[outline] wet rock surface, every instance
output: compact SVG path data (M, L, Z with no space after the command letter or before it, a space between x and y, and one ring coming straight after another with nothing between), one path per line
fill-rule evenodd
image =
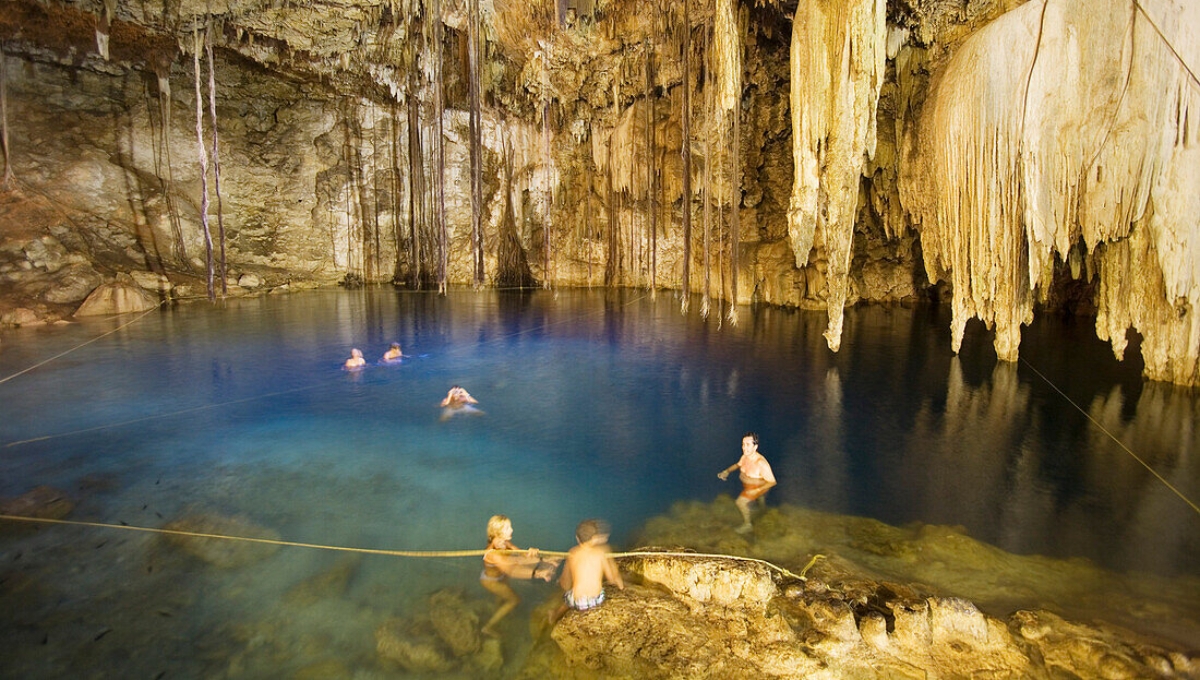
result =
M712 504L680 504L669 515L654 520L643 536L676 546L669 539L691 537L690 549L664 550L661 555L621 557L621 566L630 583L625 590L608 589L608 600L596 610L568 613L536 646L520 677L594 678L923 678L927 677L1052 678L1200 678L1200 651L1184 642L1140 634L1107 620L1074 619L1043 608L1004 610L988 597L989 610L953 593L957 584L935 570L912 567L935 556L946 571L992 569L998 576L1017 573L1016 560L1032 571L1023 578L1044 578L1043 597L1049 603L1069 590L1070 579L1117 578L1086 565L1010 555L978 543L948 527L921 527L907 530L855 518L837 520L794 508L770 509L756 524L755 535L743 539L732 532L737 512L724 499ZM754 561L712 556L719 551L771 560L779 569ZM1192 630L1196 623L1184 616L1174 619L1178 630ZM1037 584L997 584L996 588L1038 588ZM922 573L931 580L888 578Z

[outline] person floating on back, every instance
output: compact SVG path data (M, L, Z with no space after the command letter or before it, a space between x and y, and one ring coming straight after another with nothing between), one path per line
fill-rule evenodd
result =
M746 533L752 530L750 503L758 499L763 498L769 489L776 485L776 480L768 461L758 451L758 434L749 431L742 437L742 455L737 463L718 473L720 480L726 480L730 472L736 469L740 470L739 477L744 487L736 500L736 504L745 522L734 531L740 533Z
M381 360L384 362L391 362L400 361L403 357L400 344L395 342L392 342L388 350L383 355Z
M457 413L483 414L481 410L474 408L474 405L479 403L466 390L458 385L453 385L440 405L444 408L441 419L446 420Z
M605 601L604 582L609 582L624 590L624 584L617 565L608 546L609 528L602 520L589 519L581 522L576 529L577 545L568 552L560 581L564 591L563 602L550 618L551 623L557 622L568 610L585 611L598 607Z
M530 548L525 555L510 555L503 551L520 550L512 541L513 529L510 519L502 514L490 517L487 525L488 547L484 554L480 583L487 590L497 596L500 603L494 614L480 631L487 636L499 636L494 626L519 605L521 599L508 583L508 578L540 578L549 582L557 568L558 560L542 560L536 548Z
M361 350L354 348L351 352L351 357L346 360L343 367L347 370L355 370L364 367L366 363Z

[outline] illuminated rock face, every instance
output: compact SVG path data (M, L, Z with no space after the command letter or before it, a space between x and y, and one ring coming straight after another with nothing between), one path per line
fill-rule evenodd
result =
M1200 384L1200 260L1196 242L1200 216L1200 84L1200 8L1179 0L967 3L842 0L814 3L699 1L662 0L548 3L480 2L479 218L473 216L468 0L171 3L162 14L129 3L86 2L63 5L16 0L0 8L0 39L5 40L5 199L0 206L0 313L22 306L47 320L71 315L71 300L127 271L172 297L203 294L210 237L228 288L249 274L263 293L277 287L396 280L425 287L472 282L480 259L485 281L686 289L718 304L755 302L828 310L827 342L836 352L845 304L947 297L954 307L953 348L971 317L992 327L999 357L1017 359L1021 326L1070 287L1119 356L1135 330L1149 378ZM64 278L24 253L47 236L62 244L66 260L103 276ZM199 213L207 188L207 231Z
M550 632L552 643L539 644L527 663L530 669L552 669L551 677L577 677L581 670L600 677L675 678L691 677L828 678L859 677L961 677L975 674L993 677L1100 677L1125 678L1186 676L1195 670L1195 661L1185 654L1138 643L1109 628L1073 623L1046 611L1018 611L1006 621L986 615L969 602L955 597L928 597L911 588L840 573L836 588L815 579L778 586L760 565L681 556L638 559L627 565L643 583L611 590L605 603L588 612L569 612Z

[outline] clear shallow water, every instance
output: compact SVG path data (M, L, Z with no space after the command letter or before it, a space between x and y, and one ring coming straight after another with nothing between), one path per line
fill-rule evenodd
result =
M1141 381L1137 362L1119 366L1085 323L1042 320L1024 333L1021 364L998 364L984 329L971 325L960 356L951 355L946 310L872 307L849 311L841 352L824 347L824 313L743 309L737 328L680 314L673 296L628 292L452 293L446 296L370 290L326 291L171 308L99 338L130 318L9 331L0 338L0 379L97 339L0 385L0 497L14 497L41 483L65 490L77 504L72 519L155 527L194 510L248 518L292 541L382 549L446 550L482 548L487 517L498 512L513 517L516 543L565 551L578 520L597 515L612 522L618 548L634 538L640 524L682 499L707 500L739 490L714 474L737 459L741 433L755 429L780 481L770 501L901 523L961 525L971 536L1016 553L1085 558L1111 569L1195 578L1200 562L1200 516L1113 440L1115 436L1190 499L1200 498L1200 399L1186 390ZM286 603L292 587L343 559L338 554L287 547L257 566L227 571L204 568L146 535L72 526L29 531L0 525L0 630L18 636L20 653L0 663L0 674L50 678L87 669L186 676L266 676L273 649L292 666L331 657L353 668L375 668L373 630L387 616L402 615L440 586L456 586L490 606L477 584L478 559L362 558L344 593L301 608ZM481 414L443 418L438 403L452 384L462 384L480 401ZM519 584L528 603L508 620L511 635L522 634L531 604L552 592L552 586ZM339 368L352 347L361 347L371 365L354 374ZM396 366L377 363L390 342L399 341L410 358Z

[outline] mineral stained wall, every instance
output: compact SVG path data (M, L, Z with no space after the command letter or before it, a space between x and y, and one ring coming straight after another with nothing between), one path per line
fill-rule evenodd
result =
M173 0L160 4L8 0L0 5L0 94L4 171L0 208L0 322L27 323L66 317L94 288L120 278L173 298L317 285L391 282L431 290L451 285L634 286L700 296L700 312L736 316L737 305L755 302L827 310L829 348L840 344L842 308L860 301L949 300L955 351L972 317L992 328L999 358L1017 359L1022 325L1049 309L1095 315L1097 332L1120 355L1137 332L1148 378L1200 385L1200 146L1200 8L1183 0L921 1L558 0L549 3L506 0Z

